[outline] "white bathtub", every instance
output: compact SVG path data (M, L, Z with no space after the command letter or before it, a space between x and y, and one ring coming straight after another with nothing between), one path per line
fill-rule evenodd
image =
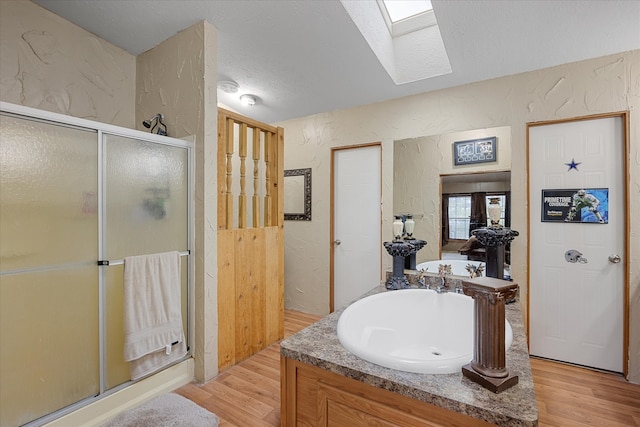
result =
M451 265L452 271L452 275L469 277L470 275L466 268L467 264L471 264L475 266L479 266L480 264L485 265L485 269L482 274L482 276L486 276L486 266L484 262L477 261L463 260L435 260L431 261L423 262L416 265L416 270L419 271L423 269L430 273L438 274L438 269L440 264L447 264ZM507 276L509 275L507 271L503 272Z
M362 299L350 305L340 316L337 327L338 340L347 350L363 359L388 368L409 372L431 374L446 374L460 372L462 367L473 359L473 299L462 294L444 293L439 294L432 290L422 289L407 289L380 293ZM507 348L512 344L512 330L510 324L506 322L505 344Z

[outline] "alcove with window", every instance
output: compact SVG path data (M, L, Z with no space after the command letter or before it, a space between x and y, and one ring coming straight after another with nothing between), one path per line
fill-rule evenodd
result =
M500 206L500 225L510 228L510 172L493 172L489 173L479 173L448 175L441 176L442 199L441 198L442 253L451 256L459 254L462 259L484 261L484 252L479 244L470 239L472 230L491 225L488 212L492 199Z

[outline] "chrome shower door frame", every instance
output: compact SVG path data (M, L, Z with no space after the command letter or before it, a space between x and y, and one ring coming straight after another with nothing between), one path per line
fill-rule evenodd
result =
M140 131L64 115L0 101L0 113L6 115L49 124L97 132L96 142L98 146L98 163L97 167L98 181L97 195L98 209L98 259L96 263L101 266L98 271L99 361L99 393L95 396L87 398L30 422L26 426L42 425L130 386L133 382L129 381L111 388L107 389L106 379L106 302L105 293L107 265L99 264L98 260L104 260L106 251L105 238L107 232L105 215L106 201L106 184L105 180L106 166L106 136L123 137L165 146L175 147L187 150L186 160L187 164L187 254L181 254L187 256L187 327L186 336L188 341L189 351L185 359L191 357L195 340L194 317L195 259L194 255L195 235L195 226L194 222L195 206L194 198L195 190L195 158L194 141L179 139Z

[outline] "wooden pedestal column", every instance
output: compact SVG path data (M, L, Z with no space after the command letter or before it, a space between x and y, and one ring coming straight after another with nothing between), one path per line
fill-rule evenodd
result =
M515 298L519 286L511 282L489 277L481 277L473 279L463 280L463 292L474 299L475 326L474 331L474 356L472 362L462 367L463 375L493 392L498 393L518 383L518 376L510 375L506 367L505 330L505 299Z

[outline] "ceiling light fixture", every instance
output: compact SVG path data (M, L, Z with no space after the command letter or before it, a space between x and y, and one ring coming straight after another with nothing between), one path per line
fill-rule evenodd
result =
M236 82L228 80L229 81L220 81L218 84L218 88L224 92L227 93L234 93L238 92L239 88L239 86Z
M249 94L245 94L240 96L240 100L242 104L243 105L247 106L251 106L255 105L257 100L255 96Z

